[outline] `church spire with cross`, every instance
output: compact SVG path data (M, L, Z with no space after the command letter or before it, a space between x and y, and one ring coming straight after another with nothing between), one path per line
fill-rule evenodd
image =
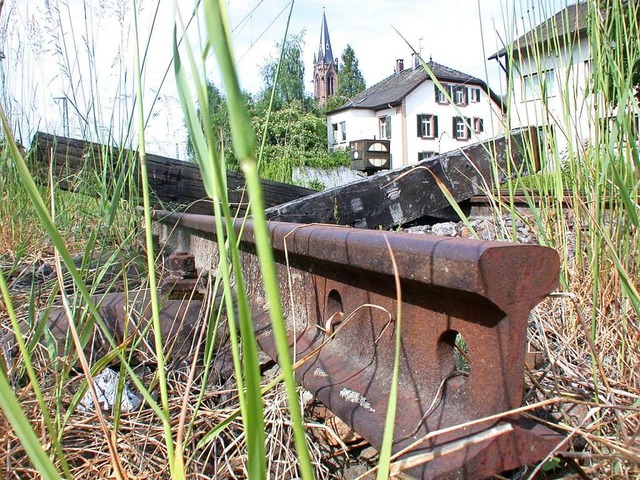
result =
M314 95L321 105L325 106L329 97L338 92L338 61L333 55L325 11L323 10L320 39L317 56L314 60L313 80L314 86Z

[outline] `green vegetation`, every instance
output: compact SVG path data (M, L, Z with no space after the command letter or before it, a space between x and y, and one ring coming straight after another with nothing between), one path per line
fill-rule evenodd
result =
M302 59L303 33L287 37L283 49L279 43L275 46L281 54L281 61L272 58L262 68L264 88L255 98L244 91L242 95L247 108L252 126L259 139L264 137L264 146L260 146L261 158L259 173L262 178L293 184L293 168L313 167L327 169L349 165L348 155L344 152L328 152L326 116L315 100L304 89L304 65ZM232 147L230 122L226 98L211 81L207 81L206 89L209 116L208 120L218 152L225 160L225 168L239 172L241 167ZM190 129L187 152L192 160L196 158ZM197 115L203 126L202 107L198 106Z
M304 82L305 67L302 57L302 52L304 45L304 32L287 37L283 44L276 44L276 50L280 57L270 59L261 69L265 87L260 95L260 102L267 104L259 110L265 111L273 91L273 107L276 111L293 102L309 103L313 101L305 91Z
M348 43L341 57L342 61L339 70L339 86L338 95L340 95L348 98L352 98L366 89L366 83L362 74L359 68L359 63L354 50Z
M327 133L326 118L317 107L307 108L300 102L294 102L281 109L272 111L268 125L266 115L254 115L253 123L260 138L266 130L266 139L262 154L262 160L259 171L261 177L283 182L291 183L292 179L293 167L313 167L327 169L349 165L349 157L345 151L327 152Z
M0 321L2 327L0 349L0 461L18 478L194 478L330 478L321 454L307 438L285 331L283 308L268 238L258 178L290 181L293 166L327 167L348 164L346 153L327 154L325 116L303 91L301 58L302 34L285 39L279 58L264 66L265 88L256 99L240 91L230 48L230 33L221 3L200 2L202 49L180 40L187 24L178 18L174 36L174 71L190 136L190 153L199 166L214 208L219 254L209 266L217 275L203 279L211 304L195 336L193 362L173 362L163 344L158 313L164 299L153 297L149 331L134 330L118 342L111 336L92 294L120 290L132 298L141 289L154 291L163 274L154 244L147 185L135 192L132 166L137 162L144 173L145 158L143 74L145 46L136 44L136 114L115 116L114 123L126 126L122 139L139 131L140 156L114 159L115 167L75 179L99 186L98 198L60 191L55 183L35 182L36 172L14 142L12 125L19 125L22 119L2 116L4 143L0 151ZM536 412L570 437L571 455L592 478L637 478L639 460L637 441L640 371L639 215L640 163L636 118L639 52L638 9L637 1L589 2L589 43L594 52L589 85L595 99L587 112L595 141L562 149L553 141L543 155L544 171L529 177L517 177L508 184L508 196L492 199L501 238L516 240L515 219L526 224L541 242L561 253L561 290L535 309L529 330L530 348L542 352L546 363L528 370L525 401L531 405L559 397L551 410ZM246 285L251 279L244 278L225 182L226 169L242 170L247 179L265 296L279 354L282 373L267 381L260 371ZM92 379L108 366L119 372L118 393L123 396L125 383L134 386L146 402L138 412L83 412L77 407L85 390L97 395ZM53 304L64 307L71 330L66 349L59 352L44 322ZM354 51L348 46L343 55L344 95L354 95L363 85ZM235 383L217 384L214 357L222 342L232 355ZM555 135L572 136L574 121L569 106L579 93L564 88L557 93L566 101ZM99 360L84 355L92 327L103 335L109 353ZM86 45L74 52L57 46L68 85L80 85L70 66ZM379 478L393 469L390 445L394 425L388 425L381 457ZM42 261L53 267L54 275L23 287L18 280L34 277ZM216 87L206 74L211 49L224 80ZM90 106L84 116L87 131L105 133ZM521 212L514 207L514 194L522 189L530 200L530 210ZM397 346L394 379L399 369L400 310L394 314ZM152 344L154 353L141 357L136 346ZM565 462L552 459L537 467L547 471ZM396 398L391 394L388 419L394 419ZM540 50L536 59L540 71L548 53ZM135 277L126 273L134 265L146 265ZM81 109L85 99L77 89L74 104ZM135 198L144 200L142 216L135 210ZM94 74L87 81L99 97ZM228 342L222 334L224 319L230 334ZM536 191L547 192L539 202L532 196ZM52 25L63 39L62 23ZM132 72L121 71L123 85ZM135 38L143 37L136 22ZM530 470L516 475L534 477ZM75 28L89 31L88 23ZM107 259L96 266L92 259Z
M342 54L342 61L339 66L339 86L338 93L328 99L325 110L330 111L340 107L347 103L357 95L366 89L366 83L362 74L359 68L359 62L352 46L348 44Z

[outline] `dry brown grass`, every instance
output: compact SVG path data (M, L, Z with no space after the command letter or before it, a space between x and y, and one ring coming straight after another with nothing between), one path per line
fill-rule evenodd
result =
M188 479L247 479L245 467L246 451L242 419L238 416L217 436L198 449L197 444L219 424L239 412L239 405L235 384L232 379L222 384L203 378L202 362L196 364L193 381L189 382L192 366L183 361L167 369L170 412L175 439L181 414L186 417L184 452ZM114 432L119 460L131 479L169 479L168 461L162 421L148 405L139 410L114 416L113 412L103 412L109 431ZM95 412L84 412L76 409L61 428L62 446L74 479L113 478L113 465L104 431ZM294 478L298 476L298 459L295 453L284 386L280 384L264 395L269 478ZM78 367L69 368L70 357L53 360L45 346L40 344L35 349L31 360L36 369L51 416L60 422L69 411L73 396L85 378ZM0 478L15 479L42 478L33 467L15 432L0 411ZM19 402L45 448L50 449L51 445L34 392L18 371L21 361L15 349L4 349L2 358L7 361ZM26 324L29 313L30 287L20 281L20 272L13 275L12 296L20 322ZM317 446L311 445L311 453L316 465L316 478L329 479L329 471L320 461L323 454ZM31 257L21 264L21 273L29 276L42 258ZM11 329L7 312L0 309L0 326L9 343ZM142 379L146 386L154 381L153 358L147 358L148 364ZM40 285L39 313L43 309L53 284ZM24 328L25 339L29 342L32 329ZM276 374L266 371L265 384ZM187 430L190 421L194 426L188 435ZM8 262L2 268L10 268Z
M555 397L563 397L567 402L557 404L543 412L537 412L535 418L568 435L569 451L563 455L577 461L591 478L636 478L640 473L640 397L638 370L640 345L637 334L624 336L613 326L621 324L619 317L612 312L608 318L600 317L598 323L597 344L591 340L589 312L591 307L582 299L589 298L586 284L580 284L572 294L560 294L546 300L536 308L530 326L530 349L543 353L544 361L527 372L528 389L524 402L531 403ZM622 342L627 342L627 350L636 353L623 362L619 357Z

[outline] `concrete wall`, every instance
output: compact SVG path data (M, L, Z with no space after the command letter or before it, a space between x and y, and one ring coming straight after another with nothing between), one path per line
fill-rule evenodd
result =
M326 189L331 188L353 182L362 178L357 172L347 167L340 167L328 170L324 169L305 167L300 168L295 167L293 171L292 178L295 183L304 183L308 185L313 181L321 182Z

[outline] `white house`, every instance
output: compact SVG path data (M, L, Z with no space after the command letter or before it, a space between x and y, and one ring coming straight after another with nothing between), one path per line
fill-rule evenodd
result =
M591 62L592 58L587 30L588 24L589 7L587 3L576 3L565 8L541 23L489 58L497 60L506 74L507 83L510 87L508 117L510 129L529 125L548 126L561 151L571 145L585 144L595 137L595 130L605 113L595 111L593 91L590 87ZM599 108L603 106L600 101Z
M479 79L432 61L427 64L447 94L439 89L422 66L414 62L413 68L404 69L402 59L396 62L396 73L369 88L341 107L327 113L328 145L330 150L348 148L351 141L367 139L390 140L391 168L395 168L421 160L435 154L448 151L502 134L503 128L501 98L489 89L485 83Z

